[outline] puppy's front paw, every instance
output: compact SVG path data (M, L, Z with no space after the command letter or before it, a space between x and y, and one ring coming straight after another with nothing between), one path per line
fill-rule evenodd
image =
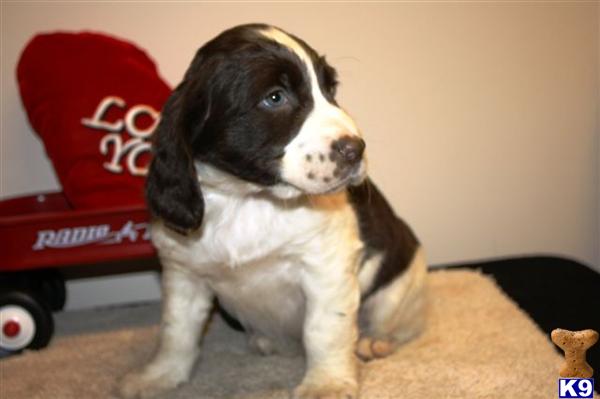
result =
M154 397L164 392L175 388L179 385L187 380L186 376L174 372L166 371L158 373L147 370L145 371L133 372L126 375L120 382L118 388L118 393L121 398L126 399L146 399Z
M331 380L320 384L316 384L308 381L303 383L294 390L293 395L293 399L358 399L358 387L355 381L341 381Z

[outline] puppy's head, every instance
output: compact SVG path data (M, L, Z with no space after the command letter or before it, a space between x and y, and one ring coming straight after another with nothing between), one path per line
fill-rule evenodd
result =
M200 48L180 84L164 106L160 123L155 133L154 154L147 180L147 198L151 212L164 220L171 227L183 233L201 226L204 206L195 164L206 165L236 179L280 197L334 192L361 181L365 178L364 143L354 122L336 103L335 96L337 83L335 70L301 39L270 26L254 24L239 26L224 32Z

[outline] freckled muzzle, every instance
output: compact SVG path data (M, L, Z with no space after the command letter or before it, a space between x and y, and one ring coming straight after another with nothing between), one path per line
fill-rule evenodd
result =
M359 135L344 134L335 138L316 140L312 143L302 143L289 149L283 160L282 171L282 176L285 182L299 189L303 192L315 194L336 192L349 185L360 184L366 175L365 143Z

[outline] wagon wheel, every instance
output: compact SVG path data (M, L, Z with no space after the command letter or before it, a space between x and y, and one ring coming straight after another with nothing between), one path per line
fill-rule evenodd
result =
M45 270L42 274L37 275L40 282L38 289L51 311L58 311L63 310L66 302L66 289L64 277L62 275L58 270L51 269L49 270Z
M17 352L26 348L33 349L40 349L46 346L52 336L54 329L53 319L50 310L33 295L26 291L11 291L0 294L0 349L12 352Z

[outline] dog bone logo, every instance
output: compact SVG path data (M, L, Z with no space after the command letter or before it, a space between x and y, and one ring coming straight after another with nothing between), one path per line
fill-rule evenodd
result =
M556 329L551 332L551 340L565 352L565 362L558 373L562 377L589 378L593 375L593 370L590 365L586 362L586 351L598 341L598 334L595 330L572 331L561 329Z
M149 152L151 145L147 140L151 135L159 121L160 113L150 106L143 104L135 105L128 110L124 118L113 122L104 120L109 109L114 106L123 109L127 104L122 98L115 96L108 96L101 100L91 118L82 118L81 123L87 127L108 132L101 140L99 148L102 155L109 155L112 146L113 151L110 162L104 162L103 167L108 171L119 174L123 172L122 159L126 157L125 163L129 173L135 176L143 176L147 174L147 167L139 165L138 160L141 154ZM136 124L136 120L144 115L149 116L153 121L151 125L141 130ZM124 142L121 133L124 129L132 137Z

